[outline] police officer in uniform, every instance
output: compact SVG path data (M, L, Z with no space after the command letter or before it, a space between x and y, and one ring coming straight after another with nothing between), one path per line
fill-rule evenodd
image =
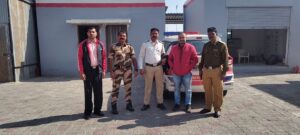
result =
M113 81L113 88L111 98L112 96L111 103L112 109L111 113L114 114L118 114L117 107L117 101L119 93L119 91L120 85L122 78L125 86L125 98L127 103L126 108L129 111L133 112L134 110L133 105L132 107L131 93L132 73L132 64L134 67L134 77L137 77L138 73L138 69L136 60L134 48L129 44L125 41L127 41L127 33L122 31L118 33L118 43L114 44L111 48L109 53L110 69L111 69L110 74Z
M208 35L210 41L204 45L202 53L201 61L199 65L199 74L202 79L203 79L203 83L205 91L205 108L199 112L201 113L199 114L204 114L210 112L211 112L212 106L214 107L214 111L215 111L213 116L216 118L220 117L221 105L222 107L223 99L223 79L225 76L226 72L228 68L228 52L227 45L224 43L218 40L217 31L216 27L211 27L207 29Z

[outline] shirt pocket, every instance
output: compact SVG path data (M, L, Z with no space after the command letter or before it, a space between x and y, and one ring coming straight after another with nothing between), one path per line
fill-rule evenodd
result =
M220 53L218 49L216 48L214 49L212 49L213 55L215 57L219 57L220 55Z

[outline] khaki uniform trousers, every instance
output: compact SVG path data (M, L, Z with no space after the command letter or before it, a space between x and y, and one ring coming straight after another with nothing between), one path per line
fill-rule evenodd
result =
M159 104L163 103L163 71L162 66L158 66L154 67L148 66L146 64L145 69L145 88L144 99L144 103L145 105L149 105L150 103L152 87L154 77L155 77L156 85L156 91L157 103Z
M221 111L221 107L223 102L223 80L221 80L221 72L222 72L221 68L217 68L211 69L203 68L203 83L205 91L205 109L211 110L212 106L214 107L214 111Z

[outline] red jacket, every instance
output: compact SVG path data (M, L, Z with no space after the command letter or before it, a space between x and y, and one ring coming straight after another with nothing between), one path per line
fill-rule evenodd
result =
M84 68L82 59L83 55L83 52L82 47L84 42L87 42L87 40L82 41L79 45L78 52L78 69L80 73L80 74L84 74ZM106 52L104 46L104 45L101 41L97 40L96 43L98 45L101 45L103 49L102 50L102 72L106 72ZM89 48L88 51L90 50ZM100 46L96 46L98 47Z
M171 49L171 51L168 57L168 63L171 69L175 75L179 75L180 76L185 75L191 72L198 62L198 59L196 50L194 46L188 43L187 43L182 47L181 47L178 45L173 46Z

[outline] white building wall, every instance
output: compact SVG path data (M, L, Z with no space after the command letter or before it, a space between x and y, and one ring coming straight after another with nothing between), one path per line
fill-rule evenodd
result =
M44 76L78 76L77 61L78 38L77 25L70 24L66 23L67 20L76 19L130 19L131 21L128 28L128 40L134 48L137 55L138 56L141 44L145 41L150 39L149 35L151 27L156 27L160 29L162 34L165 31L165 13L164 0L144 0L139 2L145 2L140 4L145 7L141 7L135 4L136 0L129 0L123 1L129 3L123 5L119 3L116 3L117 5L106 4L101 2L116 2L116 1L97 0L76 1L70 0L55 1L54 4L52 0L38 0L37 13L39 36L40 53L42 74ZM97 6L100 7L91 7L90 5L84 8L84 4L89 2L91 3L96 2L100 2ZM73 2L84 2L83 4ZM105 33L101 33L100 35L105 35ZM119 2L122 0L116 0ZM122 7L118 7L119 4ZM157 7L155 3L157 3Z
M291 22L290 29L289 38L288 55L288 63L290 67L299 66L300 66L300 52L299 54L300 48L300 28L299 26L300 22L300 1L298 0L294 0L294 1L291 13Z
M207 28L213 26L217 28L218 32L224 42L227 38L227 20L228 16L226 6L226 1L214 0L193 0L192 3L187 6L184 11L187 11L183 14L185 14L185 31L196 31L202 33L207 33Z

